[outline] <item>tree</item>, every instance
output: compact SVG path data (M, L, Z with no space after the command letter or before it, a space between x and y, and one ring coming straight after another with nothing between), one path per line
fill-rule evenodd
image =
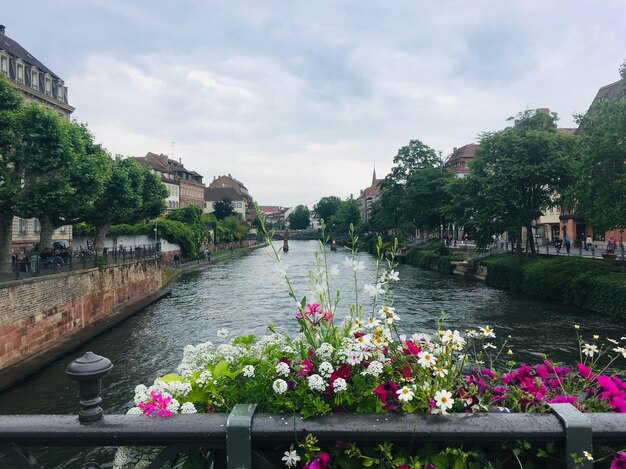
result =
M351 224L357 227L360 223L360 210L358 201L354 199L350 198L341 202L335 214L329 220L331 226L333 226L333 235L337 233L347 236L349 232L349 229Z
M157 176L153 174L146 168L141 166L132 159L109 161L104 188L85 218L86 222L94 226L96 231L95 248L100 252L103 248L106 234L111 224L134 223L144 219L157 217L166 210L165 198L169 195L167 189Z
M322 197L314 207L314 211L318 214L318 218L323 219L327 224L330 220L330 219L337 211L342 202L340 198L336 196L325 196L327 197Z
M222 220L227 217L235 214L234 207L232 202L230 198L225 197L220 201L214 202L214 209L213 213L214 213L218 220Z
M536 253L532 229L534 221L539 218L545 208L557 204L559 195L572 182L573 168L573 137L556 131L556 114L547 115L540 112L528 111L519 115L515 126L500 131L483 134L479 148L470 166L471 171L463 185L465 192L462 198L450 194L451 198L470 204L466 211L471 217L471 222L479 231L479 239L484 245L494 236L506 231L526 229L526 238L532 254Z
M85 125L63 119L55 112L37 105L29 105L22 114L20 121L22 139L19 149L24 170L22 193L15 209L21 217L36 218L40 221L40 249L51 247L53 230L65 224L73 224L82 221L103 189L107 165L110 157L104 149L94 143L92 135Z
M411 173L416 169L440 166L442 162L441 159L434 150L420 141L415 139L409 142L409 144L399 149L397 155L393 158L394 165L388 178L394 182L399 183L405 182Z
M427 167L414 170L408 177L405 187L405 197L403 207L405 217L414 229L429 230L439 232L440 228L446 225L446 216L444 208L447 198L446 186L450 180L454 178L453 174L447 169L442 167Z
M289 225L290 228L295 230L306 229L310 226L310 211L306 206L302 205L298 205L294 210L288 217Z
M245 238L249 230L249 228L239 215L230 215L223 219L220 223L223 227L228 228L236 241L240 241Z
M0 272L10 272L11 266L12 236L12 224L15 213L14 205L19 196L21 188L21 154L16 152L16 146L18 142L17 120L22 108L23 101L20 95L4 76L0 75Z
M581 157L575 190L575 205L577 214L582 215L591 222L594 228L602 232L615 228L626 229L626 99L597 103L580 121Z

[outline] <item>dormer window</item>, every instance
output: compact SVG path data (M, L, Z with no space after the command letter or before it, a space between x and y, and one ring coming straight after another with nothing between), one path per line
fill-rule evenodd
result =
M63 86L59 84L57 87L57 99L61 101L63 101L64 86L63 88Z
M24 83L24 68L22 64L17 64L17 70L16 79L18 83Z
M0 56L0 72L4 74L4 75L8 75L8 57L4 56Z
M37 90L39 89L39 81L38 74L34 69L31 73L31 84L34 89Z
M52 82L51 78L47 77L45 79L45 92L47 95L51 95L52 89Z

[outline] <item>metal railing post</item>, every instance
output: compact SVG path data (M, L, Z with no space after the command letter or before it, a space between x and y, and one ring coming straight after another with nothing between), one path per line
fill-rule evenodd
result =
M66 373L70 378L78 383L79 387L80 402L79 421L85 423L93 422L102 419L103 411L99 405L103 399L99 396L101 389L101 379L111 370L113 366L110 360L105 357L100 356L91 352L87 352L81 357L71 362L66 369Z
M592 453L593 449L592 438L592 429L589 419L582 413L569 403L553 403L548 405L556 414L563 425L565 431L566 443L566 453L567 469L573 469L577 468L588 469L593 469L593 462L584 457L583 452L587 452ZM572 457L572 453L582 458L583 462L578 465Z
M227 420L227 469L252 469L252 450L251 431L252 419L257 407L257 404L237 404L234 407Z

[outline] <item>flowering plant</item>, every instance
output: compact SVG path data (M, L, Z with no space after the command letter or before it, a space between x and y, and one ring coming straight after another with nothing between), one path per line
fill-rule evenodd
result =
M255 402L260 412L299 412L304 418L334 412L381 413L389 412L447 414L451 412L482 412L496 408L525 412L545 412L549 403L570 402L583 411L607 411L626 412L626 382L618 374L608 374L617 360L626 358L625 338L607 339L610 345L604 345L596 335L589 344L578 335L581 347L580 362L575 366L562 366L547 360L533 366L513 363L506 341L498 345L494 328L489 325L465 332L438 327L434 333L419 332L407 335L400 330L401 316L394 305L392 285L399 281L395 257L397 241L388 253L382 251L382 240L378 239L375 273L369 284L360 289L357 275L365 266L355 257L358 238L351 227L350 238L352 249L343 264L354 278L354 303L346 310L339 310L341 293L331 287L336 268L330 268L324 229L315 261L315 270L309 275L313 298L297 296L287 275L283 273L289 294L294 301L294 316L302 333L292 338L270 325L271 334L258 339L252 335L229 338L228 331L217 331L222 343L216 345L211 342L186 346L177 373L162 376L149 387L140 384L135 391L136 405L129 413L165 416L175 413L229 412L236 403ZM375 459L364 450L346 444L325 452L317 447L314 437L309 435L299 445L300 453L292 446L282 459L288 467L299 465L310 469L331 467L330 456L351 459L357 467ZM435 450L418 460L384 443L376 451L376 467L426 467L423 461L441 461L454 452L455 458L475 459L477 454L456 449ZM269 240L273 255L280 261L280 255Z

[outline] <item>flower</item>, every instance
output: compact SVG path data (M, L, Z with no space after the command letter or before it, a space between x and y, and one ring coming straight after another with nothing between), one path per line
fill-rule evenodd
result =
M242 372L244 376L249 378L254 376L255 370L254 366L250 365L245 365L242 371Z
M626 451L618 451L613 457L610 467L610 469L626 469Z
M383 306L379 311L379 315L386 323L390 325L397 321L400 321L400 317L395 314L395 309L392 307L387 306Z
M290 368L288 364L284 362L279 362L276 366L276 374L279 375L285 376L289 374L290 370Z
M335 278L339 276L339 269L337 265L336 264L331 266L330 271L329 273L331 277L335 277Z
M383 365L380 361L371 361L365 372L366 373L373 376L378 376L382 373L384 368Z
M485 337L489 337L494 338L496 337L493 329L491 329L489 325L488 325L483 328L484 327L480 327L480 329Z
M587 343L585 343L582 349L582 353L587 356L593 358L594 354L599 352L598 351L598 347L596 345L592 345Z
M319 374L324 377L330 377L330 376L334 370L333 366L330 362L326 361L323 361L319 366Z
M322 392L326 390L326 383L325 383L323 378L318 374L313 374L313 375L307 377L308 382L308 386L310 390Z
M182 414L186 414L197 413L197 411L193 403L189 402L184 402L186 403L183 403L180 409L180 413Z
M435 393L434 398L436 405L438 409L443 415L447 415L447 410L452 408L454 401L451 393L445 390L440 390Z
M333 383L332 386L335 393L342 392L340 391L345 391L347 388L347 382L342 378L336 378Z
M447 329L441 337L441 341L443 345L451 344L457 347L462 347L466 343L464 339L460 336L460 334L457 330L453 331Z
M407 402L411 401L414 397L415 395L413 391L409 388L405 386L400 389L396 391L397 396L399 401Z
M229 335L229 333L228 329L224 328L222 328L217 331L217 336L222 339L227 339Z
M374 285L368 284L364 286L364 290L367 295L371 298L375 299L384 294L384 290L382 287L381 283L378 283Z
M579 324L575 324L574 327L576 330L580 330L580 326Z
M615 347L617 348L613 348L613 352L614 351L620 354L625 358L626 358L626 348L622 347Z
M290 450L292 451L285 451L282 459L287 467L291 467L297 465L297 464L301 459L300 457L295 450Z
M587 451L583 451L583 455L587 460L592 461L593 461L593 457L592 454Z
M483 345L483 349L495 349L498 348L494 345L490 343L487 343Z
M433 372L435 376L442 377L442 378L448 375L448 370L441 366L437 366L434 370Z
M418 362L422 367L426 368L430 368L430 367L435 365L437 361L436 357L429 352L427 351L423 351L418 354Z
M276 379L273 383L273 390L278 394L282 394L286 392L288 388L287 382L282 379Z
M170 401L172 400L171 396L163 394L153 389L150 394L150 399L148 400L139 402L138 407L142 410L145 415L152 415L155 411L158 416L170 416L172 413L172 411L169 407Z

